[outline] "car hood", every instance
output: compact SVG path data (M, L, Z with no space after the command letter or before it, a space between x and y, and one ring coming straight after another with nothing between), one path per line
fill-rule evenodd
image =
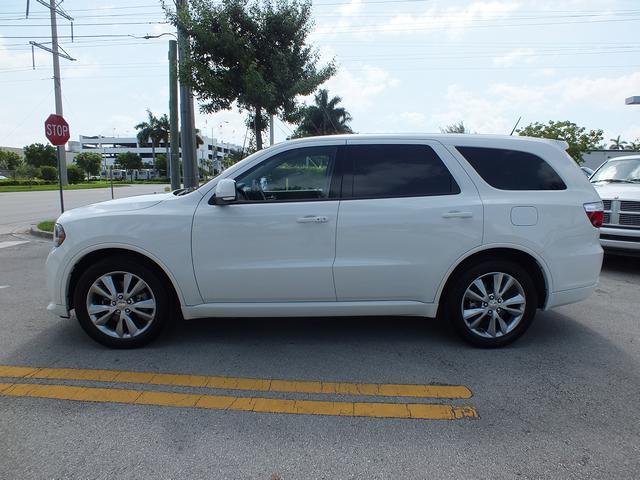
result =
M619 184L621 183L609 184L604 183L602 184L593 184L593 185L602 199L616 199L640 201L640 184Z
M59 221L70 220L83 217L93 217L113 212L132 211L146 209L158 204L165 200L176 197L171 193L165 193L161 194L152 194L135 196L106 201L85 206L66 211L60 218Z

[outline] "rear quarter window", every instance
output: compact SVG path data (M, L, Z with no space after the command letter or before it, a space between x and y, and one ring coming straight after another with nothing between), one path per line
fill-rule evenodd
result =
M565 183L551 166L542 158L532 153L508 149L504 149L480 147L467 147L457 146L456 148L483 179L492 187L503 190L563 190L567 188Z

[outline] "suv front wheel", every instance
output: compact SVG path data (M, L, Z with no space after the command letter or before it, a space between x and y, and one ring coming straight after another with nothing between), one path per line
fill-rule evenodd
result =
M447 312L457 332L467 341L477 346L489 348L503 346L513 341L525 332L532 322L538 303L537 292L531 276L518 264L508 261L485 261L466 270L454 281L447 303Z

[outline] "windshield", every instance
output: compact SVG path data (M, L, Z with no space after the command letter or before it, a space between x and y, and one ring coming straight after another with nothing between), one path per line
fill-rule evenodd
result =
M596 171L590 179L592 183L600 182L619 183L640 183L640 159L636 158L634 159L629 159L611 160L609 161Z

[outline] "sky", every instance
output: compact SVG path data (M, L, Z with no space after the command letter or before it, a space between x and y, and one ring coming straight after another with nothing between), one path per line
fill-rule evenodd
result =
M442 127L461 121L474 133L508 134L521 116L520 126L552 120L569 120L589 129L604 129L606 142L619 135L628 142L640 138L640 106L626 106L623 99L640 93L640 0L318 0L313 3L314 28L308 41L318 49L322 62L335 61L339 71L321 87L342 98L342 105L353 115L352 130L361 133L439 132ZM81 135L135 135L133 125L145 119L148 107L158 116L168 112L168 67L167 54L169 35L148 41L137 37L175 31L165 20L159 0L64 0L61 5L74 19L72 43L70 22L60 17L57 24L63 48L75 61L61 59L63 107L74 141ZM4 0L0 1L0 146L20 147L33 142L45 142L43 121L55 110L51 54L35 49L35 71L29 41L50 42L49 9L31 0L29 17L25 19L26 0ZM243 113L233 110L209 114L196 113L196 126L208 136L243 145L247 133ZM275 143L285 140L295 127L276 120Z

